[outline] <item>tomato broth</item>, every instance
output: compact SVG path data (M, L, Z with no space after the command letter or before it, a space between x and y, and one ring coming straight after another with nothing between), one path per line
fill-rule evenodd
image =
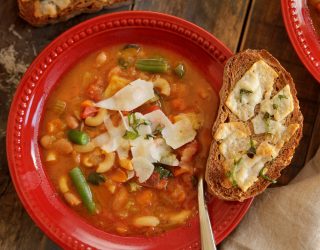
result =
M212 138L211 130L218 106L218 97L206 79L192 62L175 52L157 47L132 44L122 44L97 51L80 60L61 80L48 98L40 131L41 158L46 171L54 186L64 202L95 227L110 233L128 236L149 236L158 234L185 224L191 218L197 215L197 176L205 167L207 156Z

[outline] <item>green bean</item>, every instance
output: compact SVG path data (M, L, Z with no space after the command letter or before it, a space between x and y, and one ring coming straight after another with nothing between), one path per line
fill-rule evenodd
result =
M69 174L74 185L75 185L76 189L80 196L84 204L87 209L91 214L96 213L96 206L94 201L93 200L93 196L90 188L80 168L78 167L74 167L69 173Z
M164 60L160 58L161 59L137 59L135 66L138 70L144 71L152 73L163 73L168 71L169 69L169 64Z
M79 145L85 145L89 142L90 138L86 133L79 130L69 130L68 133L68 139L72 142Z
M176 75L180 78L182 78L184 76L185 72L185 68L184 64L180 63L175 67L174 71Z
M133 49L138 50L138 51L142 48L137 44L128 44L124 46L122 50Z

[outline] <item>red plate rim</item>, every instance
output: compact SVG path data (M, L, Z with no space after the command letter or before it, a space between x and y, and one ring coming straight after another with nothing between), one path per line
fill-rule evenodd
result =
M97 17L81 23L68 30L59 36L48 45L37 57L30 66L20 82L11 105L7 127L7 135L6 142L8 163L11 176L18 195L28 213L45 234L64 248L85 249L91 249L96 246L86 244L82 238L75 238L74 235L68 235L68 232L61 232L59 228L53 228L44 213L39 210L35 205L35 201L28 200L28 192L32 192L33 189L25 190L23 184L25 176L21 176L21 168L28 164L24 162L25 152L23 148L23 143L24 133L29 133L24 128L24 123L28 116L28 108L34 90L41 81L41 77L50 65L56 58L80 39L90 36L109 28L115 28L121 26L139 25L142 26L155 26L162 28L170 28L180 35L186 36L189 39L202 46L204 50L214 57L214 59L222 64L232 55L231 51L210 33L190 22L173 16L161 13L146 11L125 11L103 15ZM216 242L219 243L234 229L241 220L249 208L253 199L251 198L242 203L234 202L229 203L234 211L233 215L228 218L231 223L227 223L218 229L214 228L215 233L217 233ZM200 249L200 244L199 240L183 246L179 249ZM41 174L40 172L35 175L28 176L37 186ZM90 233L103 232L95 228L90 227ZM129 249L146 249L143 244ZM29 149L28 153L32 155L37 153L35 149ZM34 159L32 163L34 168L38 167ZM208 204L210 213L214 212ZM121 239L128 239L128 237L117 237ZM190 223L199 223L194 220ZM147 237L142 240L148 241ZM170 27L165 27L168 23Z
M310 17L306 1L296 0L281 0L281 4L282 14L285 26L291 42L294 48L300 59L305 66L315 79L320 83L320 46L319 39L313 27L312 21Z

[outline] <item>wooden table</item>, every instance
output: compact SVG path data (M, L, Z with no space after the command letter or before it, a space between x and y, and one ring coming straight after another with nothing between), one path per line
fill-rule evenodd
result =
M248 48L267 49L288 69L295 81L302 111L304 118L304 127L303 138L291 163L291 167L286 170L279 181L280 185L285 185L291 180L314 154L320 143L320 86L303 66L290 43L282 19L279 0L141 0L129 1L124 6L111 10L104 10L97 14L79 16L67 22L41 28L33 28L18 17L17 12L17 5L15 0L7 0L0 4L0 49L13 45L17 52L16 57L18 63L30 64L38 53L53 39L67 29L82 21L104 13L126 10L151 10L175 15L193 22L209 31L222 41L234 52ZM17 196L11 181L6 158L5 141L5 134L7 118L11 99L15 91L19 75L10 74L0 65L0 174L0 249L59 249L56 245L48 239L32 221L22 206Z

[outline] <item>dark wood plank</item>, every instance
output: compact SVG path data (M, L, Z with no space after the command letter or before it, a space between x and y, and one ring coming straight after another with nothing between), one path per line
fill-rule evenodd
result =
M2 65L0 65L0 105L1 109L0 116L0 249L59 249L54 243L49 240L30 218L22 206L12 185L8 169L5 147L5 135L7 119L11 100L16 89L21 74L8 73ZM81 15L66 22L48 26L41 28L34 28L18 17L17 12L18 12L16 0L10 0L1 2L0 9L0 14L1 18L0 27L0 49L6 49L11 45L13 45L17 54L15 56L17 60L16 63L30 64L39 52L51 41L60 34L69 28L83 21L98 15L118 11L131 9L132 1L128 1L125 6L110 10L104 10L98 13L92 14ZM14 76L18 77L15 82L9 80Z
M152 10L178 16L190 21L202 27L214 35L228 46L232 51L236 51L240 37L248 6L250 1L248 0L228 0L224 1L218 0L163 0L136 0L134 8L136 10Z
M310 144L308 149L308 153L306 159L307 161L311 159L315 154L318 148L319 148L320 134L320 109L319 107L318 112L316 118L316 120L314 124L314 127L312 136ZM320 103L320 100L319 101Z
M240 48L242 50L248 48L265 49L271 52L290 73L295 81L301 108L304 118L304 126L303 137L293 159L290 167L283 171L283 175L280 179L279 184L286 184L296 175L319 146L320 141L319 138L320 125L319 119L320 95L320 86L300 61L290 42L283 23L279 1L275 0L260 0L253 1L248 21ZM318 121L316 124L316 118Z

